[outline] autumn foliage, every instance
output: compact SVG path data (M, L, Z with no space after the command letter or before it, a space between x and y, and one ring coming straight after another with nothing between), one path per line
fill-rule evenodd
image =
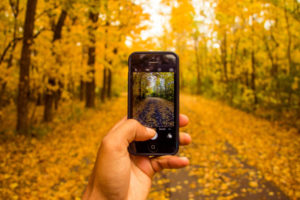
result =
M192 124L185 129L193 136L194 144L181 150L180 154L191 157L191 167L184 170L164 172L156 177L149 199L232 199L238 197L250 197L256 199L300 199L300 162L299 157L300 99L300 3L296 0L161 0L155 1L129 0L6 0L0 3L0 199L79 199L86 184L101 139L113 124L126 114L127 60L132 51L167 50L176 52L180 59L180 73L181 111L189 115ZM161 32L153 34L153 29Z

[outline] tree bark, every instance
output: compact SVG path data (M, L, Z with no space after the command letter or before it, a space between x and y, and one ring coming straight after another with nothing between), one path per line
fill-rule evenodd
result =
M255 21L254 17L252 16L251 15L252 20L252 24L251 29L252 33L251 38L252 45L251 52L251 66L252 70L251 77L251 87L253 91L254 95L254 105L257 105L258 103L257 93L256 88L256 66L255 49L254 32L254 28L253 24Z
M86 84L86 106L87 108L91 108L95 106L95 71L94 67L95 61L95 48L96 47L92 46L88 48L88 61L89 69L90 67L88 74L92 77L88 77L92 80L87 81Z
M290 75L294 75L295 71L293 62L291 53L292 51L292 34L291 34L289 18L287 11L287 9L285 6L284 11L286 24L287 36L288 36L287 51L286 53L289 65L289 73ZM284 2L286 5L285 1Z
M60 39L61 39L62 29L64 25L65 20L67 16L67 11L63 9L59 18L58 22L56 26L56 30L54 34L54 38L52 39L56 39L53 41ZM61 96L64 84L63 86L63 84L59 79L58 82L58 87L57 91L54 92L54 98L55 110L57 110L58 109L59 101L61 98ZM58 59L58 63L60 63L60 59Z
M258 103L256 91L256 83L255 85L256 77L256 62L254 48L254 40L253 36L254 32L253 25L252 27L252 42L251 59L251 67L252 71L251 76L251 89L253 90L254 96L254 104L256 105Z
M253 91L254 95L254 104L256 105L258 102L256 91L256 83L255 85L256 77L256 65L255 54L254 50L252 50L251 55L251 66L252 70L251 77L251 87Z
M249 87L249 76L248 78L249 75L248 70L246 70L245 75L245 83L247 87L248 89Z
M197 52L199 52L198 48L199 50L198 43L198 38L195 37L194 40L194 48L196 63L197 80L197 85L196 92L197 94L201 94L201 80L200 69L201 65L200 64L199 53Z
M30 55L32 50L30 48L33 42L33 33L34 25L36 10L37 0L28 0L27 3L26 13L25 18L23 38L23 44L21 53L20 66L20 72L18 89L17 110L17 130L19 133L28 134L28 109L29 83L30 79L29 74L31 59Z
M86 84L82 79L80 82L80 91L79 98L80 96L80 101L84 101L84 99L85 95L84 95L86 91L85 92L86 88Z
M46 122L48 122L52 121L53 115L53 106L54 100L56 103L56 108L58 103L58 102L55 101L55 95L59 95L57 93L57 91L52 91L52 90L47 88L45 96L44 118L45 123ZM54 47L54 42L60 39L61 39L62 35L61 35L64 22L66 18L67 14L66 10L63 9L60 15L56 25L54 26L52 42ZM55 77L49 77L48 82L49 85L54 86L57 84ZM55 55L55 50L54 48L52 54ZM57 89L60 90L60 89L61 88Z
M105 37L104 50L104 58L105 62L109 63L111 65L112 62L109 59L106 52L108 51L108 39L109 35L108 32L108 28L110 24L109 19L108 6L108 2L106 1L104 5L105 6L105 10L107 17L106 17L104 37ZM110 87L109 84L109 69L108 67L104 66L103 73L103 85L101 93L101 100L103 103L108 96L108 88Z
M227 34L225 31L224 36L221 46L222 61L223 65L224 77L225 82L228 82L227 67Z
M109 67L108 69L107 73L108 71L107 78L107 96L109 100L111 98L111 94L112 80L112 71Z
M57 91L54 92L54 106L55 110L57 110L59 105L59 100L60 100L63 88L64 87L62 82L59 80L58 83L58 87Z
M106 91L107 83L106 78L107 80L107 75L106 71L107 73L107 69L108 68L104 67L103 72L103 84L101 92L101 101L104 102L106 97Z
M37 96L36 105L39 106L43 105L42 101L43 103L42 93L38 92Z
M88 71L89 79L86 83L86 107L89 108L95 107L95 59L96 47L96 43L95 32L97 28L95 24L98 20L98 13L96 12L90 11L89 16L90 21L94 24L88 28L89 34L90 45L88 48L88 65L89 69Z
M49 122L52 121L53 115L53 99L54 101L53 95L53 91L47 89L46 93L44 99L45 97L44 116L44 120L45 122ZM53 85L55 85L55 80L53 79L49 79L48 82L48 84Z

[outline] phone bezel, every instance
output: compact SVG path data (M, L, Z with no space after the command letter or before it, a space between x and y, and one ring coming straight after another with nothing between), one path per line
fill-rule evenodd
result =
M129 145L128 149L129 153L134 155L151 156L175 155L178 152L179 148L179 58L177 54L173 52L169 51L139 51L131 53L128 59L128 100L127 105L128 103L127 109L128 107L127 114L127 118L130 119L132 114L131 111L131 104L132 92L131 87L132 87L131 83L132 75L132 69L131 64L132 56L138 54L157 54L161 55L166 54L171 54L175 56L176 58L176 63L175 84L175 122L176 142L176 146L174 152L170 152L166 153L162 152L155 152L141 153L134 151Z

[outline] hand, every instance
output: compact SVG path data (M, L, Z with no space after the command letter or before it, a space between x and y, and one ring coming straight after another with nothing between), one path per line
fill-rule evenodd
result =
M181 168L186 166L189 164L189 160L184 157L170 156L164 156L152 158L141 156L134 156L129 154L127 149L130 143L134 141L145 141L150 139L157 133L152 129L145 127L135 120L131 119L128 120L124 118L124 119L117 123L103 139L99 149L96 161L86 189L83 196L83 200L92 199L100 199L121 200L125 199L134 200L142 200L146 199L151 187L151 180L155 173L160 171L165 168ZM191 137L185 133L180 133L180 145L188 145L191 141ZM184 115L180 115L180 127L186 126L188 123L188 118Z

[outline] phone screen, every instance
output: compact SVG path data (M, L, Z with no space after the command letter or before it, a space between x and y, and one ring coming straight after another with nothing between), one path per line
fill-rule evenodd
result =
M174 104L174 72L133 72L133 118L137 120L145 126L158 129L166 129L170 130L174 128L175 121L174 114L175 105Z
M131 59L130 74L131 72L130 79L131 83L129 95L130 95L129 117L135 119L145 126L156 129L157 135L147 142L136 142L130 146L134 149L136 153L170 153L176 150L177 132L177 101L178 103L177 94L177 57L171 53L157 53L159 54L152 53L150 54L144 53L132 55Z

